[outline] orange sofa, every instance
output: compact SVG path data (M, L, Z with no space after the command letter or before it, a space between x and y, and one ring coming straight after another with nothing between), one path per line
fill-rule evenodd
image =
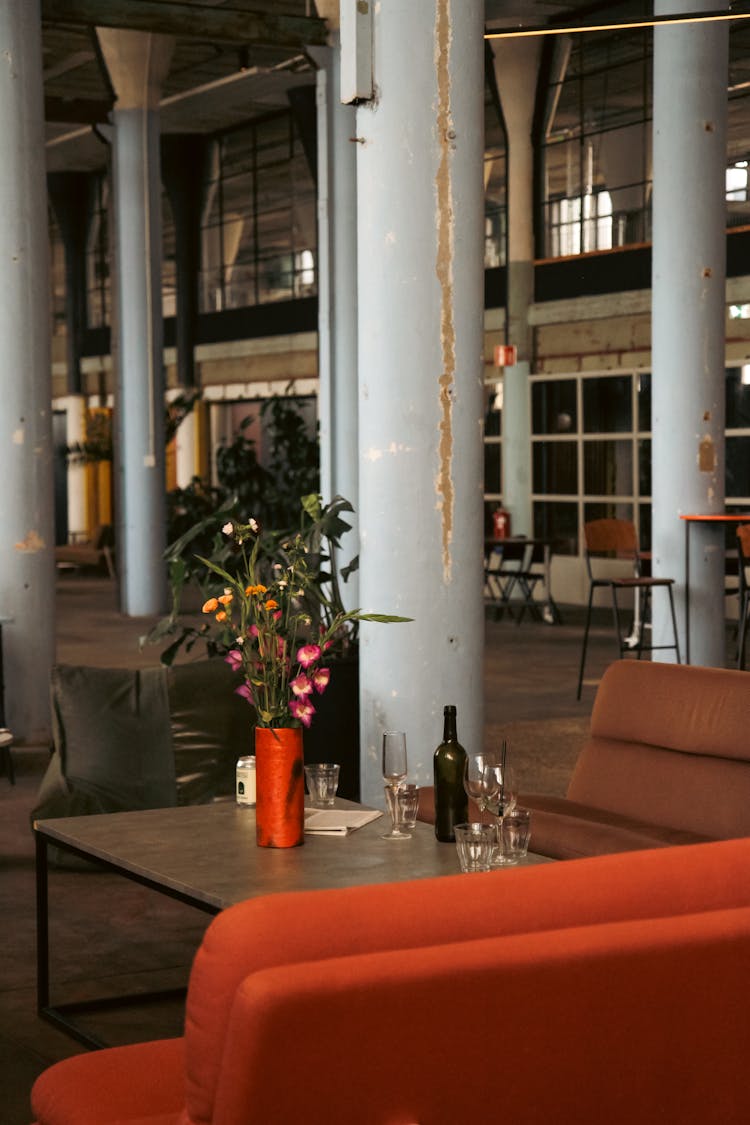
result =
M520 799L533 809L531 850L558 859L750 835L750 675L735 670L622 660L610 664L599 685L592 713L590 731L577 762L565 798L526 794Z
M734 670L619 659L608 667L597 690L588 737L582 748L565 797L521 792L520 802L533 810L530 850L560 860L750 835L750 675ZM434 823L434 793L432 787L420 788L419 820Z
M467 1121L506 1119L517 1125L656 1122L684 1125L744 1125L750 1118L750 1094L745 1069L750 1043L750 1009L745 996L750 952L750 840L734 840L463 876L259 898L232 907L212 921L193 965L188 995L184 1039L152 1042L71 1057L44 1072L33 1086L32 1105L38 1125L397 1125L459 1125Z

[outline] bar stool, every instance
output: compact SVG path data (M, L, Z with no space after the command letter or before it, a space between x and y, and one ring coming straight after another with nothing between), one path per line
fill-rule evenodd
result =
M628 652L636 652L640 660L642 652L660 649L675 649L678 664L681 662L672 587L675 579L642 575L635 525L630 521L621 519L601 519L588 522L584 525L585 557L590 586L577 690L577 700L581 695L594 593L597 588L609 588L611 593L614 622L620 658ZM664 588L668 592L673 629L673 643L662 645L644 645L643 633L648 613L651 593L654 588ZM623 636L617 597L618 590L633 590L636 601L643 592L643 601L639 622L640 636ZM632 561L633 577L596 577L592 568L592 557L624 558Z
M737 529L739 586L740 602L738 629L738 654L737 665L739 670L744 670L745 662L745 652L747 632L750 621L750 585L748 581L748 572L750 568L750 524L742 524Z

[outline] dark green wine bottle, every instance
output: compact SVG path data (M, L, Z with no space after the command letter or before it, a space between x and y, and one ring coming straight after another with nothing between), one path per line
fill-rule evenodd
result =
M466 760L466 752L457 740L456 719L456 707L448 704L444 709L444 726L443 739L434 754L435 835L440 842L455 842L454 826L465 822L468 818L468 799L464 789L464 768Z

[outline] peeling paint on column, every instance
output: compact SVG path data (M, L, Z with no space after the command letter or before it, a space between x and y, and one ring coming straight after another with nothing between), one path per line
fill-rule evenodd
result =
M711 435L707 433L699 443L698 456L698 468L701 473L713 473L717 466L717 459L714 441Z
M37 531L32 529L28 531L24 539L14 544L15 550L25 553L36 553L45 548L45 540L39 535Z
M441 330L442 370L439 381L439 396L440 412L438 449L439 461L436 488L442 525L442 553L444 582L451 581L451 561L450 548L453 530L455 493L452 475L454 442L452 409L456 362L455 353L456 335L453 306L454 298L453 262L455 220L451 168L455 137L451 109L451 84L449 58L452 36L450 12L452 0L437 0L436 15L435 57L437 77L437 114L436 125L440 156L436 179L437 275L441 292Z

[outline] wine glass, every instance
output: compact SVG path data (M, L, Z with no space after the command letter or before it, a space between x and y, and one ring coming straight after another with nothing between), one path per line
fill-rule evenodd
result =
M464 788L467 796L475 801L480 811L480 820L484 820L484 813L488 805L488 801L496 795L501 780L495 769L499 767L494 755L485 753L467 754L464 770Z
M398 799L399 786L407 777L406 734L400 731L386 731L383 735L382 758L382 770L385 783L386 800L392 823L391 831L380 838L390 840L411 839L411 834L400 829L400 807Z
M496 763L492 768L495 773L497 783L493 793L487 801L487 807L491 814L496 818L498 846L492 861L492 867L504 865L511 862L504 857L502 846L502 822L505 815L513 810L517 805L518 790L515 773L512 767Z

